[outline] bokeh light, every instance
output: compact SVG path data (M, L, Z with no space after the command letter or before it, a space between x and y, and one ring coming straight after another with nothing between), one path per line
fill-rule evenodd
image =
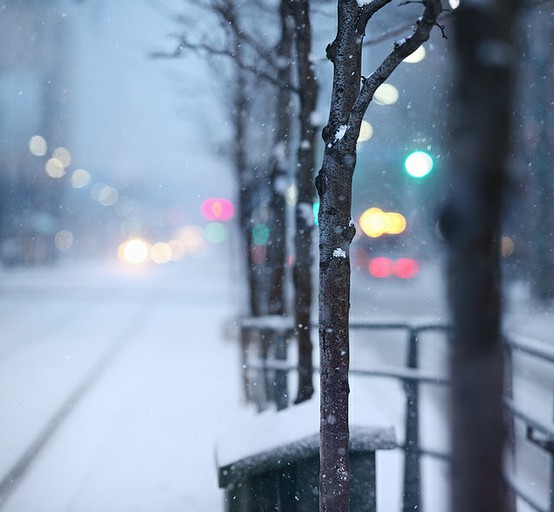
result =
M70 181L73 188L78 189L86 187L91 181L91 176L87 170L81 169L76 169L71 175Z
M45 165L45 170L48 176L55 179L61 179L65 174L65 169L61 161L53 157L48 160Z
M418 63L425 59L426 55L426 51L424 46L422 44L420 47L407 57L403 60L403 62L408 63Z
M377 104L382 105L390 105L394 104L398 101L399 97L399 93L397 88L390 84L384 83L377 88L374 94L374 99Z
M150 250L150 244L140 239L131 239L121 244L118 249L118 255L121 261L129 264L138 265L148 262Z
M263 245L256 245L251 248L252 262L255 264L261 265L265 263L267 255L267 246Z
M313 204L313 211L314 219L314 223L317 227L319 224L319 218L320 202L318 201Z
M373 135L373 129L372 125L368 122L364 120L362 120L361 124L359 138L358 136L357 142L359 143L364 142L370 139Z
M73 233L70 231L65 229L59 231L55 234L54 241L56 248L61 251L66 251L70 249L73 244L74 240Z
M409 279L414 278L418 274L419 270L419 265L415 259L409 258L400 258L394 262L394 275L399 278L404 279Z
M30 138L29 143L29 150L32 155L39 156L44 156L47 152L48 146L45 138L39 135L35 135Z
M513 239L506 235L505 235L501 237L501 256L505 258L510 256L514 252L515 248L515 244L513 240Z
M253 245L266 245L269 239L270 235L270 231L268 227L264 224L260 223L255 225L252 229Z
M99 190L98 197L98 202L104 206L112 206L117 202L119 198L119 194L118 190L114 187L109 185L106 185Z
M434 166L433 158L427 153L423 151L414 151L407 157L404 164L406 172L411 176L417 178L422 178L428 175L432 170Z
M401 214L396 212L385 212L379 208L372 207L368 209L360 216L359 223L361 230L368 236L372 238L377 238L385 234L392 235L400 234L405 231L407 224L405 217Z
M204 229L204 236L208 242L216 244L221 243L226 240L228 231L225 225L219 222L210 222Z
M175 230L174 238L183 244L183 248L184 252L195 256L203 256L207 248L207 244L205 239L203 230L199 226L191 225L189 226L184 226L180 227Z
M201 206L201 213L207 220L216 221L225 221L230 219L234 214L234 206L228 199L220 198L209 198L204 200Z
M172 260L172 251L171 247L168 243L162 242L158 242L151 246L150 251L150 258L154 263L159 264L165 264Z
M394 263L390 258L384 257L377 257L371 259L368 264L368 269L370 273L373 277L380 278L385 278L390 277L393 273L394 267Z
M70 165L71 161L71 154L67 148L61 147L57 147L53 152L51 157L55 158L60 161L64 168L68 167Z
M90 194L91 198L99 203L104 206L111 206L117 203L119 198L119 194L118 190L114 187L110 185L103 183L96 183L92 188Z

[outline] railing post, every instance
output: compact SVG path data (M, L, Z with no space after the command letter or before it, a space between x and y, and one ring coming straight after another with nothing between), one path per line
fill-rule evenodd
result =
M277 410L281 410L287 408L289 403L288 392L287 371L282 369L278 369L275 371L274 382L274 400ZM274 333L274 356L277 361L280 362L286 363L287 359L288 337L288 332L276 331Z
M257 371L257 377L255 383L255 390L256 404L259 412L266 410L271 399L270 394L271 390L268 384L269 380L267 362L269 350L269 344L270 332L266 329L257 328L256 331L258 335L258 358L260 365Z
M240 328L240 353L242 372L242 384L245 402L250 403L255 402L255 398L252 385L252 380L249 374L249 353L251 342L251 336L252 338L251 330L245 325L241 319Z
M406 395L405 446L404 465L404 480L402 512L419 512L422 510L421 505L421 481L419 435L419 386L417 380L411 379L404 380L404 388ZM409 329L409 334L407 360L407 367L413 369L418 369L418 331L415 329Z

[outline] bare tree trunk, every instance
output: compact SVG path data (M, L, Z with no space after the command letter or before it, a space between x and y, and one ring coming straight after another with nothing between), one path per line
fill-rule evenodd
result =
M300 143L298 149L298 161L296 179L298 194L298 200L296 208L295 257L294 271L295 297L295 324L297 331L299 370L298 392L295 402L300 403L312 397L314 391L313 380L313 363L312 358L313 346L311 336L311 315L313 288L311 270L313 262L313 233L314 225L313 206L315 194L314 179L315 153L315 131L312 120L317 100L317 86L311 61L311 27L309 7L309 0L296 0L291 3L295 25L296 58L300 107Z
M334 72L329 121L323 132L325 147L323 163L316 182L321 201L319 214L320 244L320 275L319 316L321 409L320 414L320 511L325 512L345 512L349 510L349 463L348 456L349 438L348 405L350 266L349 249L355 230L351 217L352 179L356 161L356 145L363 117L377 87L384 82L403 59L417 49L427 38L441 11L439 0L424 0L424 14L416 21L416 30L412 35L394 44L394 48L375 71L361 83L361 60L363 40L366 26L372 15L386 5L390 0L373 0L369 2L358 0L338 0L338 25L336 38L327 48L327 56L334 64Z
M293 39L292 28L292 18L289 6L290 0L282 0L280 5L281 39L277 49L278 59L280 66L277 71L277 80L284 85L278 88L277 93L276 116L276 136L274 152L274 163L271 176L272 198L270 208L272 219L270 230L271 235L268 245L268 264L270 275L269 315L284 316L286 313L286 255L287 223L285 193L285 185L288 179L288 172L291 118L291 94L289 86L291 78L291 56ZM288 405L287 371L283 370L275 370L273 397L278 410L285 409ZM273 333L271 341L275 358L279 360L287 360L288 342L287 333L278 331Z
M359 11L353 2L338 1L338 26L337 37L327 50L328 54L334 65L333 88L329 121L323 132L325 147L323 164L316 181L320 199L319 222L320 239L319 300L320 376L321 395L320 426L321 445L320 452L320 512L345 512L349 510L349 421L348 408L349 386L349 331L350 271L349 247L356 230L351 220L352 180L356 159L356 144L357 136L352 128L348 134L348 118L360 89L362 38L365 26L357 27L356 19Z
M288 169L288 159L290 140L291 110L290 106L291 98L290 89L285 85L277 89L276 116L276 133L274 151L274 162L270 179L272 190L271 212L272 218L268 248L268 264L271 276L269 307L269 313L273 315L285 315L285 302L286 230L286 202L284 198L284 185L287 181ZM290 62L292 46L291 16L288 8L289 0L282 0L280 5L281 39L277 49L278 60L282 64L277 71L279 83L286 84L290 82Z
M455 43L457 54L456 110L449 115L452 120L453 175L452 194L442 218L443 230L450 246L448 262L448 287L454 327L451 338L452 416L451 420L452 452L452 512L498 512L506 510L506 493L502 473L502 455L505 430L502 400L503 384L503 349L501 341L501 312L499 252L502 195L506 177L505 163L509 155L510 122L512 114L512 65L516 61L512 41L512 28L514 24L515 6L512 0L488 0L462 4L455 14Z

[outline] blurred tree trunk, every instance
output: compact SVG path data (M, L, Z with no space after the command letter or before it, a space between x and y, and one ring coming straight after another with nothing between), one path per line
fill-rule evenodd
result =
M329 120L323 131L325 147L323 163L316 182L321 202L319 213L320 253L320 269L319 316L321 409L320 414L320 511L325 512L345 512L349 510L349 461L348 456L349 438L348 403L350 272L349 247L356 230L351 218L352 179L356 162L356 146L362 120L375 91L403 60L427 40L441 10L440 0L423 0L424 14L417 20L415 33L395 43L392 51L375 71L361 82L361 67L362 47L366 26L371 16L387 4L389 0L339 0L337 36L327 48L327 56L333 63L334 71Z
M315 155L315 130L313 124L313 118L317 100L317 86L311 60L311 47L312 41L309 0L293 0L290 4L294 18L296 53L295 53L300 105L299 119L300 125L296 179L298 196L295 214L296 223L295 240L295 260L293 272L295 291L295 324L297 331L299 371L298 391L295 403L300 403L312 397L314 389L313 382L313 362L312 358L313 346L311 336L311 316L313 289L312 282L314 213L313 208L315 194L314 179Z
M281 27L281 37L277 49L278 62L277 81L283 85L276 90L276 134L273 155L274 161L270 180L271 192L270 215L271 215L270 234L268 245L268 265L270 278L269 289L269 314L284 317L286 313L286 282L287 216L285 194L289 176L290 129L292 120L291 111L291 93L289 85L291 78L291 56L293 39L292 28L292 19L289 0L282 0L279 7L279 16ZM273 399L278 410L288 407L288 392L286 371L276 369L273 390ZM286 360L288 348L287 333L277 329L272 335L273 352L277 360Z
M502 471L502 456L504 436L503 403L503 349L501 337L501 308L499 255L502 194L506 180L506 162L509 157L510 124L512 116L512 67L515 61L515 52L512 42L516 0L480 0L460 5L454 14L456 62L457 70L453 112L449 114L452 124L452 193L442 217L442 227L449 246L448 269L448 291L454 327L451 339L452 416L451 421L452 455L452 512L499 512L508 509Z

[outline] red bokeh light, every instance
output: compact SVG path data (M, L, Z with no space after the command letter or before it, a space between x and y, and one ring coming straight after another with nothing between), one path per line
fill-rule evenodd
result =
M368 264L368 269L371 275L377 278L385 278L390 277L393 273L394 268L394 264L392 260L388 258L384 257L377 257L370 260Z
M414 277L418 274L419 270L419 266L416 260L409 258L399 258L394 264L394 273L396 277L403 279L410 279Z
M234 206L229 200L222 198L209 198L204 200L201 206L201 213L207 220L214 221L228 221L234 214Z

